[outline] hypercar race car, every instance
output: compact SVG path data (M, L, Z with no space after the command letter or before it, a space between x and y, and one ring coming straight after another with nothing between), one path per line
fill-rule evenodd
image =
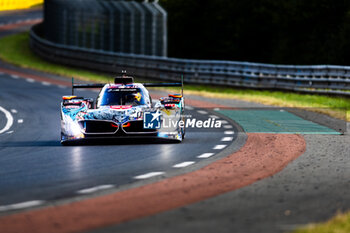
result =
M81 141L88 139L101 139L108 138L112 139L125 138L159 138L173 140L180 142L185 138L184 113L183 83L134 83L133 78L128 76L123 75L122 77L116 77L114 84L76 84L72 83L72 96L62 96L61 111L61 143L65 145L72 142ZM159 101L153 102L149 93L146 87L158 87L161 86L182 86L182 94L170 94L169 96L160 98ZM78 88L102 88L94 104L94 99L74 96L74 90Z

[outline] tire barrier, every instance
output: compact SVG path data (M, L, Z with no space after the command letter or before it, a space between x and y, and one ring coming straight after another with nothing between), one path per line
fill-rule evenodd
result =
M117 52L158 56L167 56L167 12L156 2L150 2L146 1L142 2L128 1L102 0L45 0L44 15L44 24L45 30L44 37L49 41L69 46L100 50L111 52Z

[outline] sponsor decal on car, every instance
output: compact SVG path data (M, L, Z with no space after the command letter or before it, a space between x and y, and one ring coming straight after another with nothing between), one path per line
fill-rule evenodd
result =
M222 126L222 121L218 120L215 118L209 118L205 120L199 120L195 118L189 117L191 118L181 119L177 118L179 117L162 117L162 113L158 111L154 111L156 112L145 112L144 115L144 129L159 129L161 128L166 129L179 127L182 128L201 128L205 129L214 128L221 128Z
M162 113L160 111L156 111L154 112L145 112L144 115L144 129L160 129L161 125L161 117Z

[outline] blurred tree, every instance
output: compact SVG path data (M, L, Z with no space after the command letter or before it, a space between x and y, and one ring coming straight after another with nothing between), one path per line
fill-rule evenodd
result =
M160 4L168 10L169 40L169 56L173 57L205 59L234 60L273 63L298 64L335 64L350 65L350 1L342 0L286 0L282 1L270 0L252 0L248 1L234 0L160 0Z

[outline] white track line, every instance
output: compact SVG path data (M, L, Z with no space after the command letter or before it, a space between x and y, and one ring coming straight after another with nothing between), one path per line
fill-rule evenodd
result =
M0 207L0 211L4 211L15 210L28 208L38 206L43 204L45 202L41 200L33 200L31 201L30 201L19 203L9 205L1 206Z
M204 153L201 155L196 157L199 158L208 158L214 155L214 153Z
M221 118L215 115L211 115L208 117L216 119Z
M216 111L220 111L220 108L215 108L212 110Z
M166 173L162 172L151 172L149 173L144 174L142 175L136 176L133 178L138 179L145 179L150 178L156 176L158 176Z
M187 161L185 162L184 162L177 164L172 167L176 168L181 168L189 166L195 163L194 161Z
M18 112L16 109L11 109L11 111L14 115L15 114Z
M11 77L15 79L19 79L19 76L15 75L11 75Z
M30 78L26 78L26 81L30 83L34 83L35 81L35 80Z
M232 135L236 133L233 131L225 131L224 134L227 135Z
M218 120L222 123L220 124L228 124L228 121L224 120Z
M217 145L212 149L216 150L220 150L223 149L228 145Z
M42 85L46 86L50 86L52 84L48 82L42 82Z
M22 119L18 119L18 123L21 124L25 121Z
M194 108L190 106L185 106L185 109L188 110L194 110Z
M223 127L226 129L232 129L233 128L232 125L224 125Z
M221 141L228 142L228 141L232 141L233 139L233 137L225 137L221 139Z
M201 110L196 111L200 114L208 114L208 112Z
M0 130L0 134L5 132L10 129L13 124L13 118L10 112L9 112L5 109L0 106L0 111L4 113L6 118L7 118L7 120L6 124L4 128Z
M66 88L66 86L60 85L58 85L58 87L64 89L62 88Z
M109 189L115 187L114 185L99 185L101 186L91 187L93 188L83 189L76 192L79 194L87 194L92 193L97 191Z

